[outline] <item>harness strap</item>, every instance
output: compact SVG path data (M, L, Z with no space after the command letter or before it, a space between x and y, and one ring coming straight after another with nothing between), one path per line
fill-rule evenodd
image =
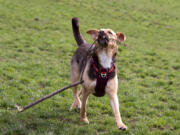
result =
M115 69L115 64L113 63L112 67L109 69L102 68L100 71L97 66L95 64L93 57L91 57L91 64L93 68L96 73L110 73L114 71Z

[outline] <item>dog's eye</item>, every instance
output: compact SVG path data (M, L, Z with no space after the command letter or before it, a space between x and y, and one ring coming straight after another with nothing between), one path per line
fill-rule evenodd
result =
M107 32L110 34L112 34L112 32L110 31Z

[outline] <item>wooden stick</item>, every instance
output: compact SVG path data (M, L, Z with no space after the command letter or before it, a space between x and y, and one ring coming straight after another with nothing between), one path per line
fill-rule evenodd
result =
M22 112L27 109L47 99L61 92L62 92L67 89L78 85L78 84L82 84L84 81L82 79L83 75L87 62L88 55L89 56L93 55L92 54L91 50L94 45L96 41L96 39L91 45L88 50L86 57L84 60L83 69L80 75L80 81L78 81L67 86L58 90L43 97L23 107L19 106L20 105L15 104L15 109L16 107L18 111L21 112Z
M23 107L19 106L16 104L15 106L19 112L22 112L27 109L45 100L61 92L62 92L67 89L78 85L83 83L85 81L81 80L79 81L78 81L69 85L54 92L42 97L42 98L39 99Z

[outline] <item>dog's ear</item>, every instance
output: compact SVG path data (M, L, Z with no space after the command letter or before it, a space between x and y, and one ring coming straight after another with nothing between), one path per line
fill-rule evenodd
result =
M95 41L97 39L99 30L94 29L92 30L88 30L86 33L90 34Z
M116 34L117 38L117 40L119 43L126 40L126 36L121 32L117 32Z

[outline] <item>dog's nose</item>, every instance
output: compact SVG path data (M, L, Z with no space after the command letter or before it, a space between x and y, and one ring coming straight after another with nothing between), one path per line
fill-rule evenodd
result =
M105 32L101 30L102 31L99 31L100 36L101 35L104 35L105 33Z
M101 30L99 33L99 37L103 38L104 40L106 37L106 36L105 32Z

